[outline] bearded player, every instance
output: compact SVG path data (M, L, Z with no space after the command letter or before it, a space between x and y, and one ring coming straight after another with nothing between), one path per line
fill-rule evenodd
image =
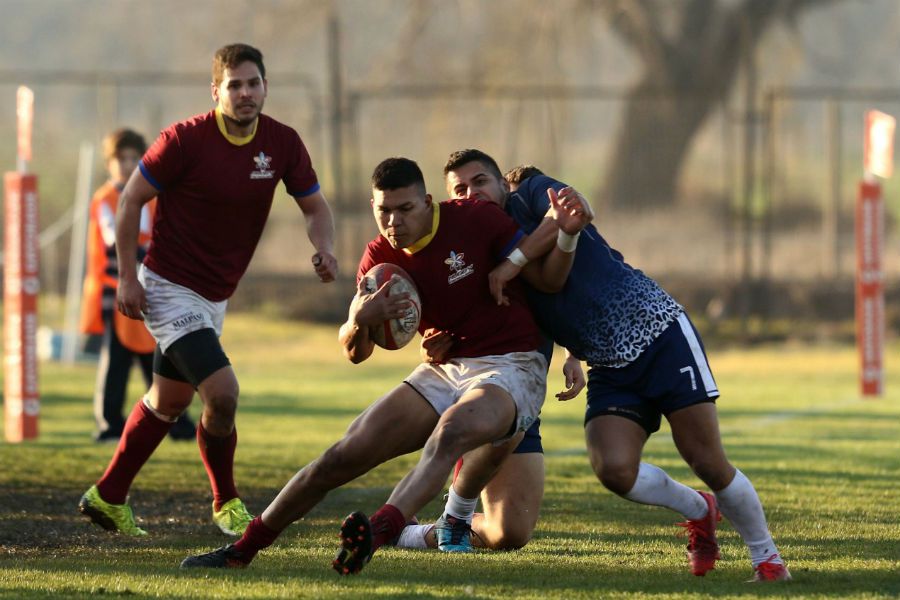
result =
M259 240L279 181L283 182L305 216L309 238L316 250L312 260L321 282L334 281L337 264L332 252L334 232L331 211L322 193L307 150L295 130L261 113L268 89L261 51L241 43L220 48L213 59L211 93L216 109L168 127L146 153L121 194L116 230L119 276L117 309L129 318L143 320L156 341L152 386L131 412L114 455L102 477L82 496L78 509L104 528L139 537L147 533L137 525L126 499L133 479L192 401L196 389L204 404L196 437L213 492L212 520L226 535L241 535L252 518L237 491L232 472L237 438L234 420L238 396L238 381L219 341L228 300L246 269ZM142 205L159 196L151 246L139 270L135 260Z

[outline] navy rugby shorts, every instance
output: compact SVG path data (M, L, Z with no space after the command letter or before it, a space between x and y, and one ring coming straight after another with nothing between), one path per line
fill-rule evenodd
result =
M513 454L536 453L543 453L540 430L540 419L538 417L525 433L523 438L513 452Z
M630 364L622 368L602 367L590 367L588 374L588 397L585 424L595 417L603 415L615 415L634 420L650 434L659 429L662 415L667 415L679 409L705 402L714 402L719 395L700 337L687 315L682 313Z

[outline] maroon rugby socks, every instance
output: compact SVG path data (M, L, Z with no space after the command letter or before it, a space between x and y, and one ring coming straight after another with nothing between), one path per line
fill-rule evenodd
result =
M102 499L110 504L121 504L125 503L130 486L137 474L173 426L174 422L163 420L147 407L142 399L136 404L127 420L115 453L105 473L97 483L98 490Z
M197 439L201 456L209 478L213 493L215 510L219 511L224 503L239 496L233 478L233 471L234 457L237 440L236 427L229 436L221 437L213 436L205 430L201 420L197 428Z
M261 517L257 516L250 523L242 536L233 546L241 555L240 562L250 563L259 551L273 544L281 532L273 530L263 523Z
M407 520L397 507L389 504L385 504L371 517L370 522L373 538L373 552L383 546L392 543L401 533L407 524Z

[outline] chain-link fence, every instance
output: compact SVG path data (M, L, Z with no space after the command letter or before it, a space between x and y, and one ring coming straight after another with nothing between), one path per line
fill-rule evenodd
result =
M814 281L847 280L854 276L856 261L854 215L858 187L863 174L863 133L865 111L875 108L893 115L900 115L900 92L893 90L860 89L794 88L774 90L767 95L765 106L768 139L764 146L761 186L763 193L754 216L760 228L757 260L758 276L778 280ZM889 284L900 276L900 241L897 220L900 215L899 189L894 180L882 181L886 204L886 231L884 265Z
M71 223L79 216L71 213L75 198L80 146L88 142L98 149L103 136L117 127L128 126L144 134L149 144L167 124L211 109L213 105L208 85L209 75L204 73L81 73L68 71L52 73L0 72L0 98L9 98L9 102L0 102L0 139L15 140L15 90L18 85L27 84L35 93L34 159L28 168L39 175L40 215L42 232L42 261L47 268L42 270L42 288L53 295L64 291L65 260L53 258L69 256ZM314 156L322 153L325 132L321 94L311 79L301 75L275 73L268 76L278 84L272 87L266 105L266 112L291 125L300 132ZM278 249L263 248L257 267L263 271L285 269L283 257L295 256L305 248L294 243L299 236L290 227L303 227L300 217L287 223L282 216L300 213L284 192L280 190L268 236L277 240ZM91 192L107 177L102 155L96 149L93 162ZM11 171L15 165L15 143L0 146L0 163L8 165Z
M774 90L765 94L758 110L722 104L712 106L683 151L672 190L648 203L646 193L630 200L628 185L609 195L610 168L622 154L624 114L671 115L672 128L660 128L642 141L641 159L630 172L633 181L655 178L673 155L665 149L677 144L679 111L691 112L693 101L663 90L636 99L624 88L539 86L397 87L346 90L337 106L307 76L271 73L266 112L296 128L307 143L326 193L335 208L344 295L364 244L377 233L370 211L368 178L373 167L386 156L402 155L418 160L434 198L445 198L441 169L450 151L475 146L496 157L502 169L529 162L581 189L594 204L599 231L632 263L680 294L703 289L691 309L706 309L709 301L745 296L744 315L758 309L758 299L748 296L751 287L764 293L790 286L828 284L852 294L854 251L852 222L856 185L860 177L863 111L873 106L896 115L900 99L889 94L846 90ZM85 140L97 144L106 132L123 124L145 132L149 140L166 124L211 108L206 74L0 73L0 97L14 98L16 85L27 84L35 90L35 159L31 167L40 177L42 230L54 225L44 251L58 257L68 257L70 240L63 225L75 197L78 146ZM318 297L295 282L310 277L309 254L302 215L281 190L260 246L242 292L256 302L291 304ZM885 260L889 287L899 274L896 187L890 180L885 186L889 218ZM60 293L64 288L62 258L44 260L59 267L44 272L44 290ZM14 107L12 101L0 103L0 136L14 140ZM0 163L15 165L14 144L0 146ZM104 179L102 160L96 158L94 188ZM290 313L323 314L315 311L287 309ZM338 301L334 317L344 312Z

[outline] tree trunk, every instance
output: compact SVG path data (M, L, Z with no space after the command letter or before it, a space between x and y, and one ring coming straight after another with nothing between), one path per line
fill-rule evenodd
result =
M741 57L753 51L763 32L777 16L791 22L801 10L811 6L820 6L825 2L810 0L744 0L738 1L686 0L676 3L641 0L599 2L614 29L640 56L645 68L644 76L627 98L624 118L616 140L604 184L604 198L615 206L635 208L667 205L675 200L679 176L694 136L729 92L734 82ZM675 28L664 26L669 22L678 22Z
M650 77L634 88L627 98L625 114L613 144L614 154L610 161L603 187L603 197L615 207L637 209L668 205L675 200L680 172L696 133L720 101L718 90L681 90L666 92L653 91L648 81L655 78Z

